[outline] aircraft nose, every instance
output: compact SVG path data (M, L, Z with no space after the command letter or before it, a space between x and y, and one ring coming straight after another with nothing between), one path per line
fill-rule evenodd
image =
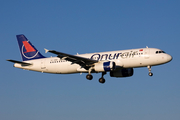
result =
M173 59L171 55L168 54L167 57L167 61L169 62Z

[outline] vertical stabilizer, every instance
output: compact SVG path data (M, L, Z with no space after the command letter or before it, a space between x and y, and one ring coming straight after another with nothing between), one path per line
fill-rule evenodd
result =
M31 43L24 35L16 35L20 51L21 56L23 61L31 60L36 59L45 58Z

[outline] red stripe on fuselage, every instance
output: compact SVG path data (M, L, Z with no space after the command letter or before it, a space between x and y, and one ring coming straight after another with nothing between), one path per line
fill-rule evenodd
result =
M27 41L23 41L23 44L26 50L24 53L32 52L36 51Z

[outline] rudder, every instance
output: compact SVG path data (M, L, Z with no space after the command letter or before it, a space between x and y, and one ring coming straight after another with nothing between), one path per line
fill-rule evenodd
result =
M31 43L23 34L19 35L16 35L20 51L23 62L24 61L36 59L45 58Z

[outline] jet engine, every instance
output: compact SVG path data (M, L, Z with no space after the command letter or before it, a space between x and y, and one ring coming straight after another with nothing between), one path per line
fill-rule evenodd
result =
M111 77L128 77L132 76L134 72L133 69L134 68L122 68L124 69L120 69L115 71L111 71L110 74Z
M95 63L94 70L97 72L104 72L111 71L115 70L116 66L115 62L109 61L107 62L105 62Z

